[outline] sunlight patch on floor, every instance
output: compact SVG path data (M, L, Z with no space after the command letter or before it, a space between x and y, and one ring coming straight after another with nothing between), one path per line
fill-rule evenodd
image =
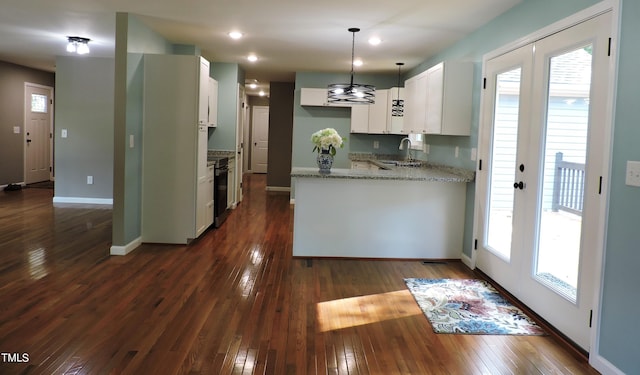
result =
M414 299L408 290L401 290L392 292L341 299L323 302L317 304L317 314L319 331L323 332L364 325L422 314Z

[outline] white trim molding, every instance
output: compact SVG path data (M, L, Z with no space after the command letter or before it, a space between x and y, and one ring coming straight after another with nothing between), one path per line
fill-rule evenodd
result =
M95 198L73 197L53 197L53 203L84 204L107 205L113 205L113 199L101 198Z
M112 245L110 249L110 255L122 256L126 255L130 253L142 244L142 240L140 236L124 246L114 246Z
M277 192L290 192L292 188L288 187L272 186L266 186L266 191Z

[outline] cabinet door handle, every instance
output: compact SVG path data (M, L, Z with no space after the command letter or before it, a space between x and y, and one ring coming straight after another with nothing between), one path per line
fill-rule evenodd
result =
M514 182L514 185L513 185L515 189L519 189L522 190L524 189L524 185L523 181L518 181L520 182Z

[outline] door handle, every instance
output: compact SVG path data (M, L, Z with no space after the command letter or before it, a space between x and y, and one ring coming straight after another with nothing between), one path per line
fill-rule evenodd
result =
M523 190L524 188L524 184L521 180L520 182L514 182L514 185L513 185L515 189L518 189Z
M31 139L27 139L26 141L27 143L31 143L33 141Z

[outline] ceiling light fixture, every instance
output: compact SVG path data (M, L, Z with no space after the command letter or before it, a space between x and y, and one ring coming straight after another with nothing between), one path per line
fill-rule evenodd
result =
M375 37L371 37L368 42L372 45L375 46L379 45L382 41L379 37L373 36Z
M401 62L397 62L396 64L398 67L398 78L397 91L397 95L396 99L392 100L392 117L403 117L404 111L404 100L400 99L400 95L401 73L401 67L405 64Z
M247 57L248 61L252 62L256 62L258 59L258 57L256 55L252 54Z
M331 103L367 104L375 104L375 86L363 84L354 83L354 60L355 38L355 33L360 31L360 28L349 28L348 31L352 33L352 47L350 83L344 83L330 84L328 87L328 97L327 101Z
M256 83L252 83L248 86L252 89L256 89L257 88L257 84Z
M68 37L67 52L80 54L78 55L88 54L90 51L88 43L91 39L81 37L73 36Z
M228 33L228 35L229 37L235 40L239 39L243 37L243 33L242 33L238 31L232 31Z

